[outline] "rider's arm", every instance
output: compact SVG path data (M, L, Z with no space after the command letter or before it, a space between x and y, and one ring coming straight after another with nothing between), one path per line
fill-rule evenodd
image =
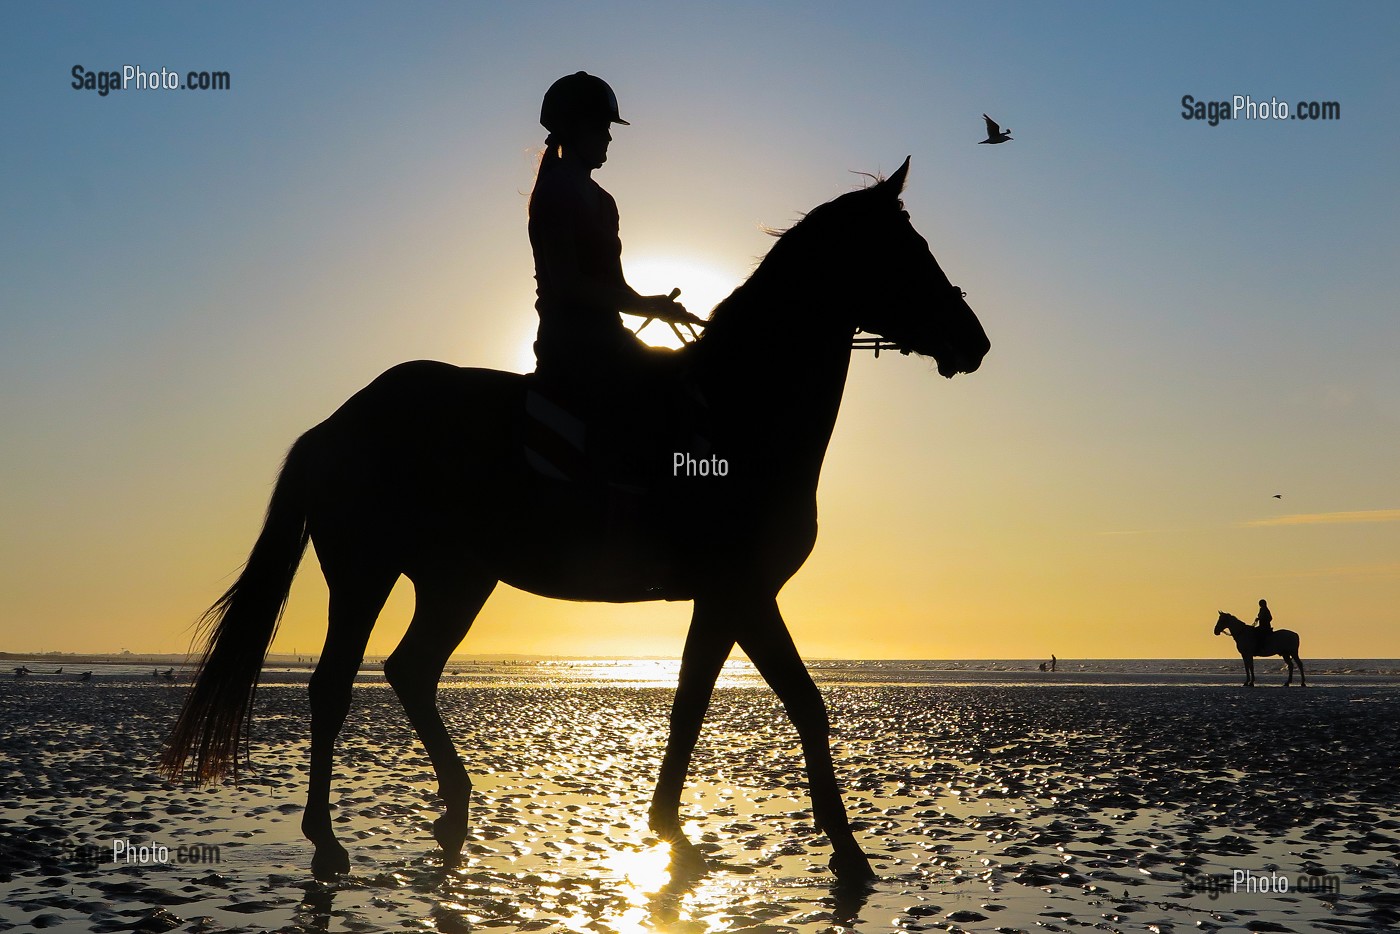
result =
M557 295L569 302L598 307L609 307L625 313L681 322L695 319L680 303L666 295L642 295L620 278L612 281L582 275L573 240L569 232L554 225L546 225L537 237L540 253L537 260L543 267Z
M612 308L625 313L681 322L698 320L669 295L642 295L625 282L619 265L615 276L604 277L584 274L578 255L577 235L573 227L584 214L581 208L568 202L568 194L555 190L532 203L532 241L535 247L537 264L548 278L553 294L567 303Z

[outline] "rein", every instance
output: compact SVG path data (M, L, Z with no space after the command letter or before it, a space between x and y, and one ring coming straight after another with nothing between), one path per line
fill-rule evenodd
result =
M887 338L873 334L869 336L853 336L851 343L851 350L872 350L876 359L883 350L896 350L902 355L909 355L913 350ZM694 327L704 328L708 324L704 320L696 318L694 320L678 322L687 329L683 332L676 321L668 320L666 322L683 346L693 343L699 339ZM649 315L633 333L638 333L657 318ZM952 289L960 299L965 299L967 295L966 291L954 285ZM674 299L680 294L680 289L675 289L668 297ZM857 335L865 332L858 330Z

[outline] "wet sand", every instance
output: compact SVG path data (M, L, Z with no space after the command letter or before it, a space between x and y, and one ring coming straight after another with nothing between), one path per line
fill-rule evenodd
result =
M444 873L428 829L438 807L429 766L392 694L381 686L361 685L338 751L336 827L353 860L351 877L331 885L310 880L310 848L299 835L308 727L304 685L273 685L258 692L252 769L237 788L185 789L159 781L152 766L185 689L156 683L62 684L23 680L0 683L0 931L616 931L700 932L931 931L1382 931L1400 925L1400 689L1371 686L1309 688L1058 686L827 687L836 754L853 818L881 879L867 894L833 889L824 838L812 829L796 735L764 688L721 688L706 724L682 812L711 863L704 874L669 874L666 851L645 829L646 810L664 741L669 689L595 686L455 686L442 690L443 712L476 780L467 865ZM112 861L118 843L168 847L169 864ZM1230 891L1237 870L1256 891Z

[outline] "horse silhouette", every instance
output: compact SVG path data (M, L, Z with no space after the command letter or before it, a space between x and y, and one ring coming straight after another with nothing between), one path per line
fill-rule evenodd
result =
M779 237L752 276L714 310L704 336L678 353L709 404L711 446L730 463L729 475L676 481L659 503L664 523L637 521L622 534L603 532L595 503L568 484L545 480L521 468L517 422L532 376L418 361L391 368L292 445L272 494L266 520L240 577L204 616L204 659L162 759L169 777L211 781L237 766L240 730L250 715L253 692L305 546L313 541L329 590L328 636L309 686L312 723L308 800L301 829L315 847L312 871L322 879L349 870L349 856L333 834L329 805L333 742L347 714L353 680L377 616L400 574L413 581L417 602L410 626L383 668L432 761L446 810L432 825L448 866L456 865L467 834L470 780L436 707L435 691L444 667L499 580L542 596L587 601L694 600L666 747L648 822L679 858L697 855L682 833L678 812L682 788L720 668L737 643L776 693L801 737L815 820L834 848L829 865L842 882L874 877L850 826L831 758L827 711L781 617L775 596L811 553L817 534L816 494L820 470L841 401L855 332L866 329L908 352L932 357L944 377L976 370L990 345L978 319L912 225L900 199L909 160L889 178L819 206Z
M1259 631L1231 614L1219 610L1219 617L1214 630L1216 636L1227 630L1233 638L1243 661L1246 674L1245 687L1255 687L1254 657L1280 655L1287 662L1288 674L1284 687L1290 686L1296 663L1302 687L1306 687L1306 676L1301 660L1298 655L1300 641L1297 633L1284 629L1272 631L1265 645L1259 646Z

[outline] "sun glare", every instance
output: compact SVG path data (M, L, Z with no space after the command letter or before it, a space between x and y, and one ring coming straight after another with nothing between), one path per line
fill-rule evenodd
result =
M691 312L702 318L708 318L712 309L740 284L742 278L725 274L701 261L689 258L644 255L635 259L624 258L624 270L629 284L642 294L666 294L676 287L682 290L678 300ZM679 340L665 323L653 321L638 336L647 343L656 346L679 347ZM624 318L625 323L635 331L642 320L629 315Z
M637 849L618 849L604 858L604 866L627 883L629 902L635 905L645 905L645 896L657 894L670 880L669 862L671 858L670 845L659 843Z
M741 284L743 276L723 273L717 268L695 259L643 255L637 259L624 258L624 271L629 285L644 295L667 294L676 288L682 289L678 301L691 312L702 318L708 318L713 308ZM644 342L654 346L677 347L681 342L664 322L653 321L638 335ZM517 366L521 372L530 372L535 366L533 343L535 336L535 323L532 319L527 330L522 331L517 343ZM644 319L631 315L623 315L623 322L630 330L637 331Z

